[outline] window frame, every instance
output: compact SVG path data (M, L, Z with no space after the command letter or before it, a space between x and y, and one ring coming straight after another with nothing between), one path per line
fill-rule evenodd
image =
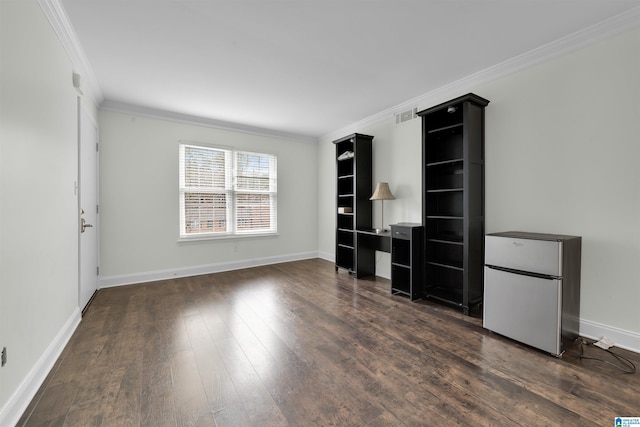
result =
M189 141L179 141L178 148L178 172L179 225L178 242L200 240L209 240L278 235L278 229L277 212L278 208L277 187L277 155L273 153L260 152L248 150L241 150L233 147ZM197 232L187 233L186 228L185 196L189 193L225 194L226 199L225 208L226 231ZM186 175L185 158L185 147L205 150L216 151L224 153L225 177L225 188L208 188L196 186L187 186L185 180ZM247 194L259 194L268 195L268 204L270 224L268 228L262 229L239 230L238 223L238 196ZM239 154L264 156L268 164L269 173L267 178L269 190L265 191L238 187L238 162L237 158Z

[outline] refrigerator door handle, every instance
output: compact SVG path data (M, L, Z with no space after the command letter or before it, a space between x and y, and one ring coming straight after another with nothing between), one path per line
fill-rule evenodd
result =
M492 269L507 272L509 273L523 275L542 279L551 280L556 280L560 278L556 276L551 275L532 272L519 270L487 264L486 267Z

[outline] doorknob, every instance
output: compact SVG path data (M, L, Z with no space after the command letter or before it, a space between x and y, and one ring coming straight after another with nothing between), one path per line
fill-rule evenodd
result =
M86 222L84 218L81 218L81 233L84 233L86 228L90 228L94 226L93 225Z

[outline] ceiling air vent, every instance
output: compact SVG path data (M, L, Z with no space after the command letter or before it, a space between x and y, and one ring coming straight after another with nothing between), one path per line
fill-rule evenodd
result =
M395 114L395 125L399 125L403 123L413 119L417 117L417 106L412 109L401 112Z

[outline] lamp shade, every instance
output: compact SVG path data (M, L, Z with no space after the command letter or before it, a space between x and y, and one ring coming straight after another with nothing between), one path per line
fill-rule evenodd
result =
M369 200L393 200L395 199L394 195L390 192L389 186L387 182L377 182L375 190Z

